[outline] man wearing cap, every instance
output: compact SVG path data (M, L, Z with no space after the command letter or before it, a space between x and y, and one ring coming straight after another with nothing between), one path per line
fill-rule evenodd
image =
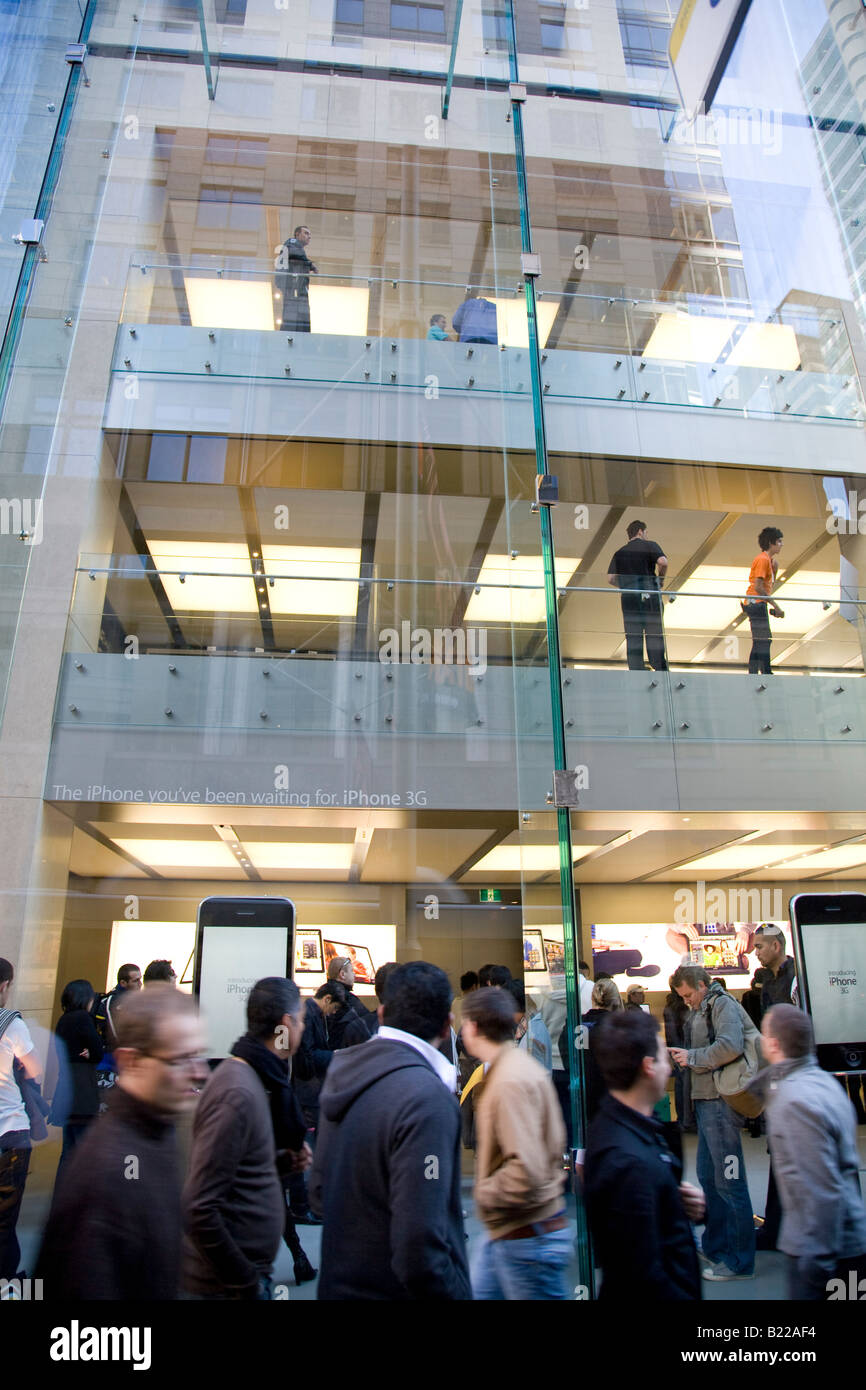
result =
M369 1036L376 1016L368 1010L353 992L354 976L353 964L350 958L335 956L328 964L327 976L329 982L336 981L344 985L347 995L347 1004L349 1009L354 1012L365 1026Z

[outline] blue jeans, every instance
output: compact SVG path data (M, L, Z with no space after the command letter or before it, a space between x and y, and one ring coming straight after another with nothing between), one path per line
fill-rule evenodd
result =
M563 1229L513 1241L487 1239L477 1252L473 1262L471 1279L474 1297L479 1300L516 1301L568 1300L569 1294L565 1273L573 1254L574 1236L570 1226Z
M31 1156L30 1132L24 1131L7 1132L0 1137L0 1279L13 1279L19 1270L20 1249L16 1236L16 1228Z
M751 1274L754 1268L755 1250L755 1234L751 1200L745 1174L745 1166L741 1143L741 1120L722 1099L693 1101L698 1131L697 1178L706 1196L705 1229L702 1244L703 1252L714 1264L723 1263L735 1274Z

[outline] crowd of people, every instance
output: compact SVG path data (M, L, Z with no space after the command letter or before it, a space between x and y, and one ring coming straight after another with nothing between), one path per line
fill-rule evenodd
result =
M843 1086L817 1065L810 1017L797 1006L795 972L781 930L769 925L754 934L763 977L753 986L749 1012L699 965L681 965L672 976L662 1031L636 985L623 1000L614 980L580 962L580 1025L573 1035L563 985L533 1000L506 966L491 964L462 976L457 999L445 971L428 962L386 963L375 973L375 1010L355 995L352 961L329 961L327 981L307 1000L287 977L259 979L247 997L247 1030L220 1062L207 1064L204 1025L193 998L177 990L170 962L122 966L115 990L101 998L84 979L65 986L55 1037L66 1058L47 1119L63 1125L63 1150L35 1270L47 1299L270 1300L280 1241L290 1246L297 1283L317 1277L320 1300L565 1300L575 1296L573 1182L586 1205L602 1299L697 1300L703 1282L753 1279L756 1233L740 1138L747 1117L765 1119L779 1229L771 1242L786 1255L790 1297L824 1300L835 1280L866 1277L866 1216L859 1186L855 1111ZM0 1280L23 1278L15 1229L40 1111L41 1066L26 1024L9 1004L15 971L0 959ZM474 1148L474 1205L483 1233L468 1260L460 1149ZM581 1055L588 1121L584 1148L572 1155L570 1070ZM683 1181L681 1131L697 1129L697 1186ZM301 1245L296 1226L321 1225L320 1270L315 1270ZM667 1092L672 1069L680 1082L672 1121ZM106 1091L96 1083L101 1070L115 1081Z

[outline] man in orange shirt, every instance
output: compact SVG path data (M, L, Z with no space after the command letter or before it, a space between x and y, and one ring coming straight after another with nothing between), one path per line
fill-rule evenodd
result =
M782 547L783 533L776 527L766 527L760 533L758 539L760 552L751 565L747 595L742 607L750 622L752 641L748 670L750 674L772 674L771 663L771 633L769 621L769 612L778 617L784 617L783 610L770 601L776 579L778 564L777 557Z

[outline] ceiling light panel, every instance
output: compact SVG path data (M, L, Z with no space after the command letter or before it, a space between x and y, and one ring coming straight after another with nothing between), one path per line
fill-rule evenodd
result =
M151 540L148 544L170 603L177 612L213 612L255 614L258 610L249 552L246 544Z
M675 313L666 313L660 315L642 356L647 359L658 359L679 362L715 363L736 326L734 320L713 317Z
M348 873L353 857L353 842L307 843L256 842L247 840L244 846L255 868L259 870L316 871L328 870Z
M192 326L197 327L239 329L274 330L274 295L271 280L251 279L212 278L201 276L185 275L184 285Z
M238 869L238 864L228 845L218 841L136 839L115 839L115 843L119 849L154 868L201 869Z
M489 554L484 561L477 579L480 592L473 592L466 609L464 622L469 623L542 623L545 617L543 557L535 555L519 555L514 559L505 554ZM580 559L556 556L555 575L558 589L565 587L580 563Z
M357 611L361 556L360 548L299 547L264 545L261 550L267 577L278 581L269 590L270 611L277 615L318 615L355 616Z
M522 872L529 873L538 873L555 871L560 867L559 850L557 845L539 845L515 846L501 845L495 847L467 872L472 873ZM598 847L597 845L573 846L573 857L575 861Z
M757 869L794 856L802 856L810 850L822 849L822 845L764 844L751 844L729 847L678 866L676 872L743 872Z

